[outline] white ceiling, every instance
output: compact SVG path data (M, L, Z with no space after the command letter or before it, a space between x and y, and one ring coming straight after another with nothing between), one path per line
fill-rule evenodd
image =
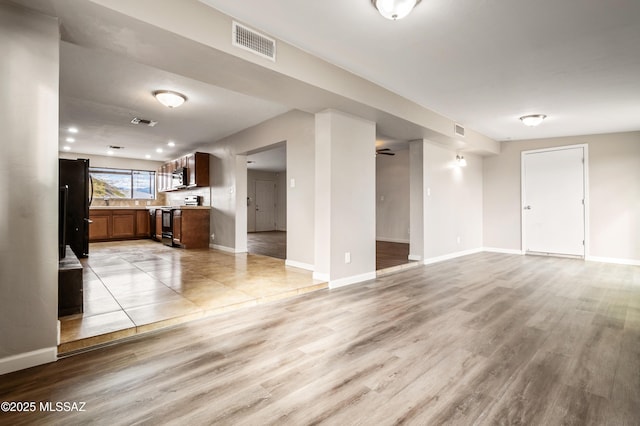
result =
M325 0L318 2L291 0L201 0L263 32L283 40L497 140L523 139L640 130L640 0L423 0L406 20L392 21L381 18L369 0ZM308 109L296 103L292 96L300 86L285 91L281 80L264 81L252 77L257 67L249 64L238 76L237 59L220 55L202 45L102 7L90 1L50 0L13 0L60 18L62 34L60 103L61 149L65 144L67 126L74 125L80 128L71 152L104 155L109 144L126 147L114 156L167 160L297 107L312 112L323 104L325 93L309 97ZM171 110L161 106L151 95L152 90L169 89L185 93L189 99L182 107ZM518 120L519 115L544 113L550 117L536 129L523 126ZM159 121L154 128L130 125L133 116ZM270 85L281 91L279 99L265 88ZM168 140L176 141L176 148L166 147ZM399 136L388 134L387 144ZM154 151L161 146L165 150L160 155ZM249 94L268 97L269 102ZM161 4L173 7L171 0Z
M369 0L329 0L317 1L281 0L201 0L216 9L378 84L496 140L523 139L640 130L640 0L423 0L406 19L390 22L379 15ZM528 128L519 123L518 116L536 113L544 113L549 117L539 128Z
M272 172L282 172L286 171L286 145L283 144L276 147L247 155L247 168L252 170Z
M123 146L123 150L116 151L113 155L130 158L143 158L147 155L156 160L168 160L208 142L212 142L287 111L286 107L154 68L105 51L98 51L63 42L61 46L60 101L60 141L62 147L69 146L72 152L99 155L107 155L109 145ZM159 103L152 95L154 90L169 89L185 94L189 99L181 107L170 109ZM130 124L134 116L159 122L153 127ZM70 136L67 130L71 126L79 127L79 133L73 136L77 142L67 143L66 138ZM174 141L175 147L168 147L168 141ZM163 149L162 154L155 151L159 148Z

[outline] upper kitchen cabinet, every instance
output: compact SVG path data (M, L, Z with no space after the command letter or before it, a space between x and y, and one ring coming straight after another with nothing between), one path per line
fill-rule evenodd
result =
M209 154L198 152L193 153L165 163L159 168L157 173L158 191L161 192L172 191L189 188L209 186Z
M188 172L187 187L202 187L209 186L209 154L205 153L196 152L185 157L186 161L186 165Z

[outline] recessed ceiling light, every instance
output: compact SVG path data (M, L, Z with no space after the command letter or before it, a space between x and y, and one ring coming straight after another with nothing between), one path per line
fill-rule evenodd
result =
M146 159L150 159L151 157L151 155L147 154L145 156Z
M163 149L161 148L157 148L156 151L158 153L162 153L163 151Z
M78 129L75 127L69 127L68 130L71 133L78 133Z
M170 141L166 144L170 147L174 147L175 146L175 142L171 141Z
M160 103L170 108L178 107L183 104L186 100L186 96L176 92L165 90L161 90L159 91L155 91L153 94Z
M66 142L73 143L75 142L75 139L71 137L67 137L66 140Z
M69 146L65 146L64 145L63 150L68 151L71 149Z
M542 123L542 122L547 116L543 114L535 114L531 115L528 115L520 117L520 120L527 126L528 126L532 127L537 126Z
M113 155L114 153L114 151L112 150L108 150L107 153L109 155Z

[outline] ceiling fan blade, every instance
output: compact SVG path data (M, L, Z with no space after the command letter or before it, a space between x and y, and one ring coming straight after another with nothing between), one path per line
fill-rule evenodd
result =
M393 156L396 154L392 152L379 152L376 154L387 155Z
M388 148L380 148L382 149L377 149L376 152L390 151L390 149Z

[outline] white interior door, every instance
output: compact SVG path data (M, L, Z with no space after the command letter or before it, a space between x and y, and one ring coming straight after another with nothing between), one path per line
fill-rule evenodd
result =
M276 229L275 218L275 183L272 181L266 181L256 180L255 186L256 232L273 231Z
M522 164L523 170L523 193L522 197L523 217L523 249L528 252L580 256L585 255L585 147L581 146L545 151L523 152Z

